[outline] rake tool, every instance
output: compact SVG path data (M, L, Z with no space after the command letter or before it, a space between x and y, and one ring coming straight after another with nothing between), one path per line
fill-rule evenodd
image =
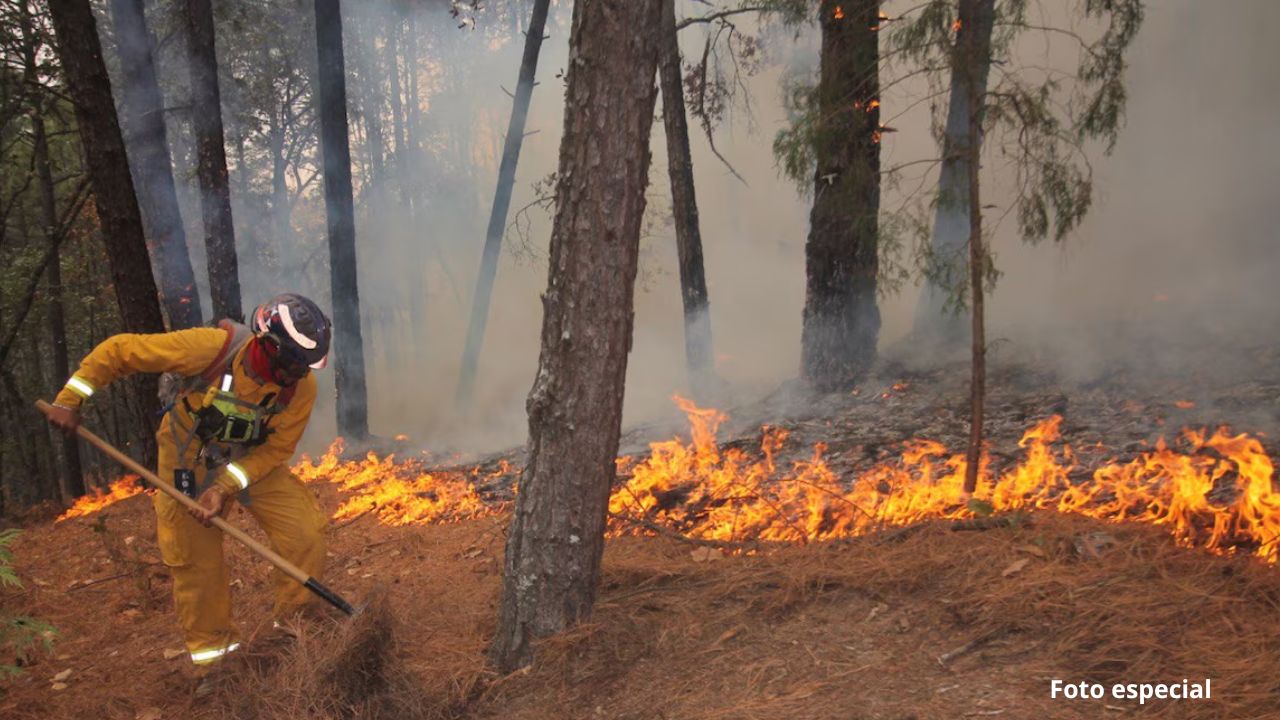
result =
M219 517L213 517L212 524L270 562L287 575L348 616L354 616L366 609L364 605L354 607L339 595L269 548L263 545L232 524ZM196 502L172 486L163 482L152 472L83 426L77 426L77 435L91 444L145 480L151 485L189 509L202 509ZM37 400L35 406L47 416L53 407L43 400Z

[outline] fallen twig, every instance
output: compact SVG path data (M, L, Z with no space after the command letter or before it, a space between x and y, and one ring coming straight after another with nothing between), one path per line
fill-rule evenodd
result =
M993 629L973 639L961 646L938 656L937 661L944 668L953 661L987 644L1009 632L1009 627L1002 626Z
M1014 512L999 515L958 520L954 521L951 526L951 531L982 531L992 529L1021 527L1030 523L1030 517L1023 513Z
M928 524L921 522L909 525L901 526L885 532L880 533L876 539L878 544L888 544L902 542L925 528Z
M83 584L68 588L65 592L69 593L102 583L132 575L134 574L133 569L110 576L90 581Z
M741 542L712 540L690 537L672 529L649 520L618 514L611 514L610 517L619 521L635 525L651 531L659 535L697 546L715 548L733 551L754 551L759 549L759 544L755 542Z
M334 527L335 531L346 527L354 523L370 513L370 509L366 509L350 519Z

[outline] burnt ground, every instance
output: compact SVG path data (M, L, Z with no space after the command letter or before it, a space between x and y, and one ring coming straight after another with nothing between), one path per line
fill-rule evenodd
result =
M949 522L928 522L919 531L732 558L668 538L628 537L609 541L599 601L592 622L544 644L532 670L502 679L487 673L482 655L495 616L506 517L501 514L454 524L388 527L367 514L331 529L329 584L356 598L383 584L396 622L397 658L422 687L422 718L841 718L849 720L924 720L962 718L1275 718L1280 694L1280 637L1272 629L1280 611L1280 587L1274 569L1246 557L1225 557L1175 546L1161 528L1042 513L1008 527L958 533ZM193 704L148 501L137 496L84 519L30 522L14 550L25 589L3 591L3 607L47 619L60 629L52 652L32 658L23 676L5 682L1 718L81 718L247 717L243 697ZM1063 414L1065 438L1077 448L1095 447L1081 462L1134 455L1159 436L1174 436L1179 427L1229 425L1257 434L1275 458L1280 387L1276 352L1261 350L1249 356L1247 371L1213 369L1203 374L1118 371L1070 384L1031 364L1006 363L992 370L988 425L994 458L1016 457L1016 442L1027 426L1050 414ZM963 370L913 371L907 363L888 363L855 394L811 398L788 388L753 406L734 408L721 440L752 448L763 418L792 430L789 448L798 458L825 441L831 466L844 474L897 454L906 438L931 437L959 452L966 433ZM1049 681L1171 682L1213 677L1214 698L1207 701L1062 701L1049 698ZM247 654L266 651L256 635L269 621L270 567L229 543L237 615L250 637ZM671 436L671 426L651 426L626 433L624 452L640 452L647 441ZM336 509L343 495L332 483L313 484L325 508ZM1081 539L1107 537L1105 552L1081 554ZM239 510L232 521L251 524Z

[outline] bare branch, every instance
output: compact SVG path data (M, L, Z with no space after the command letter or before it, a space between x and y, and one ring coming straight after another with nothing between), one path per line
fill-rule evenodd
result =
M699 23L711 23L721 19L740 14L755 12L759 12L765 9L763 6L750 6L716 12L701 16L686 18L677 22L676 27L677 31Z

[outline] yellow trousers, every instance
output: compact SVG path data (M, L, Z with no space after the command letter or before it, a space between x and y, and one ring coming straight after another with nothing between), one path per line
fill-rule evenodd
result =
M214 662L238 647L240 636L231 619L232 602L227 569L223 554L223 531L200 524L179 503L162 493L155 493L153 503L156 511L159 550L172 575L174 606L194 664ZM246 507L267 534L272 549L313 577L321 576L326 553L324 534L328 523L313 494L284 466L279 466L250 485ZM274 579L275 599L273 613L276 620L283 620L313 599L309 590L276 569ZM161 435L159 447L159 476L164 482L173 483L177 449ZM197 480L203 483L204 470L197 469Z

